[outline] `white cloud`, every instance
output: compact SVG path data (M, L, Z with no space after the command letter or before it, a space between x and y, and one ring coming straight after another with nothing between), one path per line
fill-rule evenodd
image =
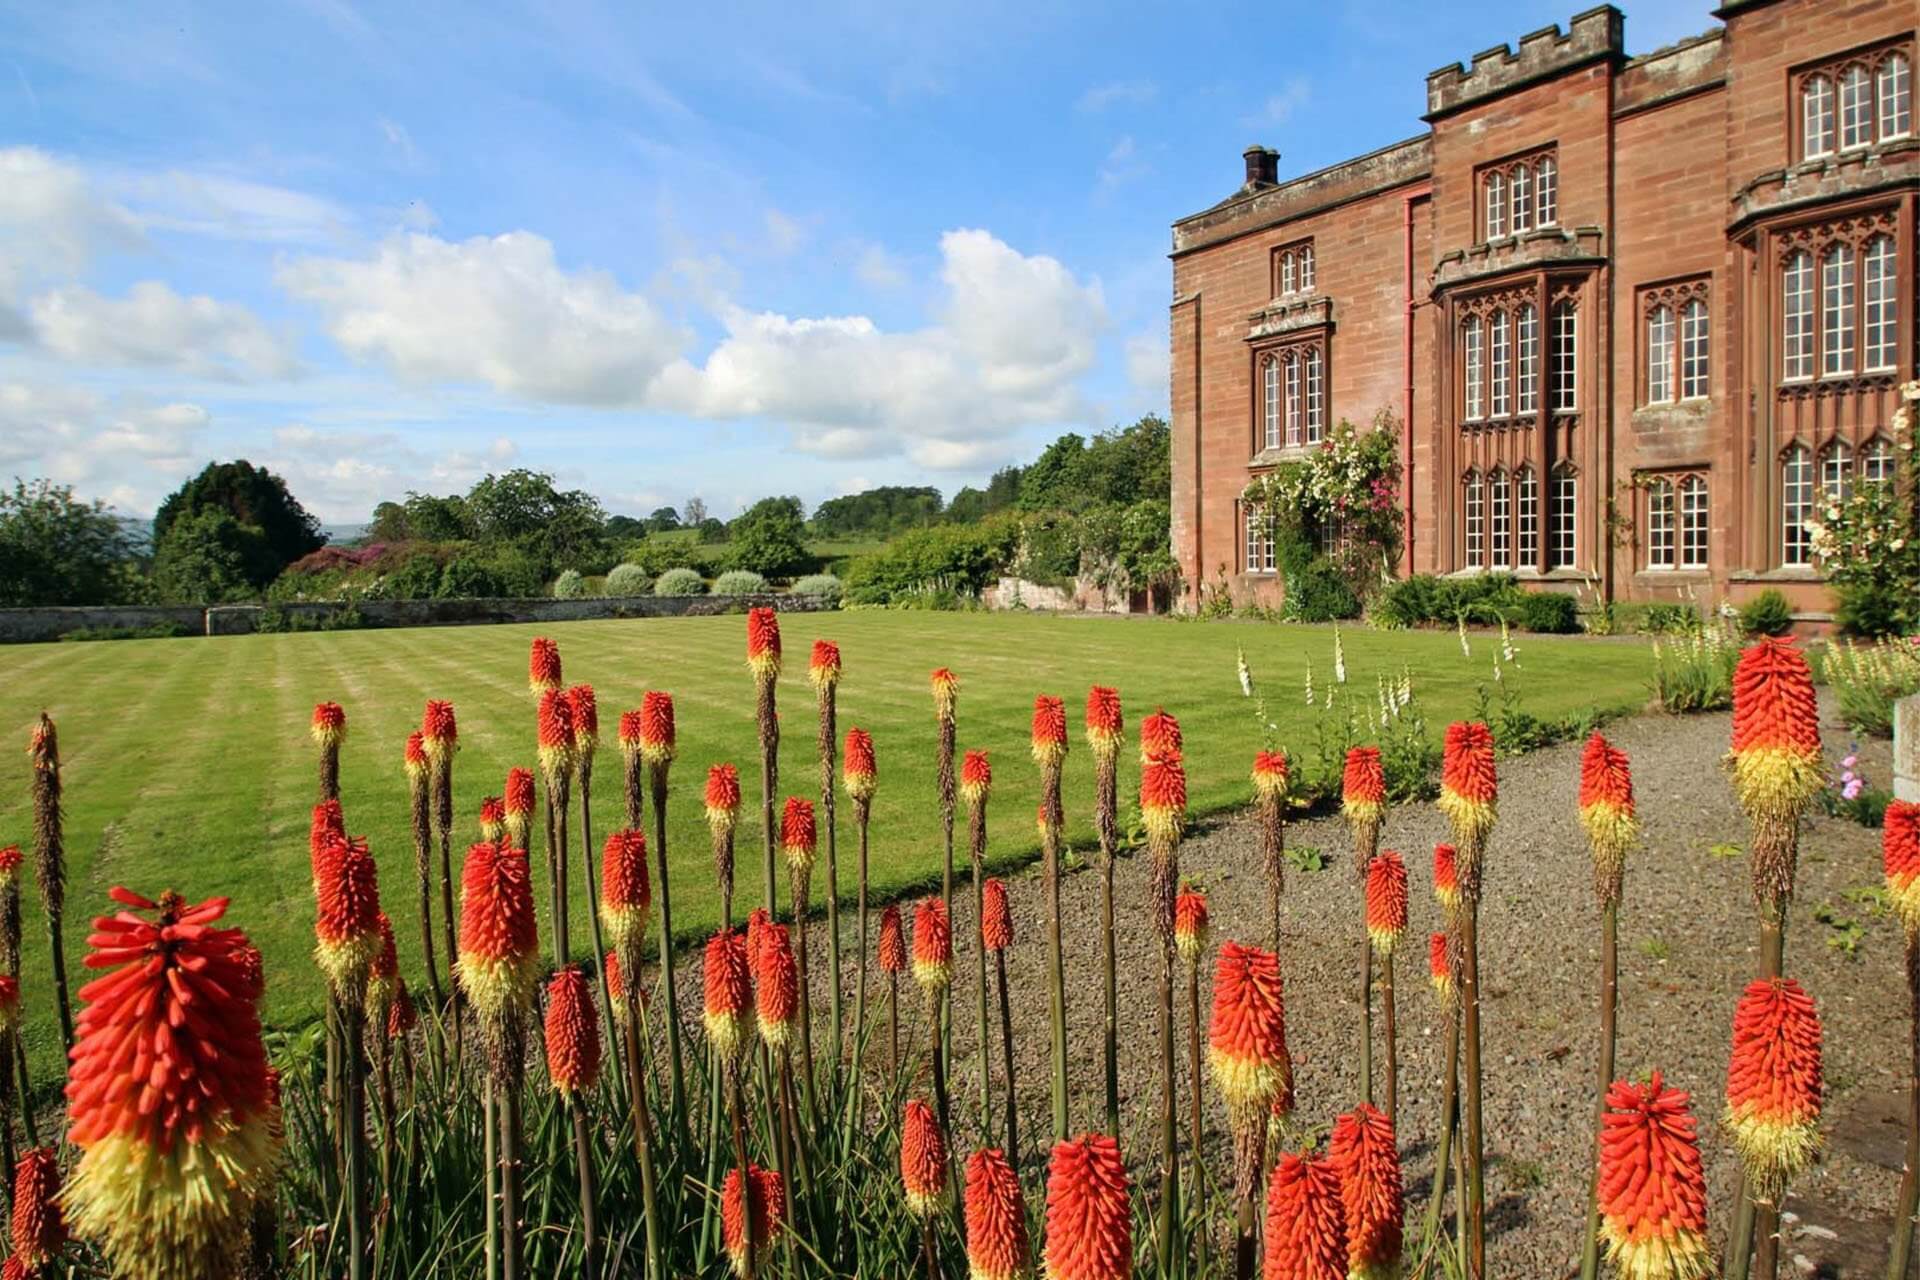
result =
M1311 84L1305 78L1296 76L1288 79L1277 93L1269 96L1258 110L1242 118L1241 124L1250 127L1270 126L1275 127L1286 125L1311 98Z
M1111 82L1086 89L1075 106L1083 113L1096 114L1118 105L1144 105L1153 101L1157 96L1157 87L1151 80L1138 79Z
M219 301L204 295L182 296L161 281L136 283L123 299L107 298L81 285L63 286L34 298L30 309L31 323L40 345L53 354L76 363L95 365L132 365L174 369L198 376L222 378L282 377L294 372L294 360L286 345L244 306Z
M861 250L855 266L856 277L863 283L875 289L889 290L898 289L907 283L907 274L904 264L894 255L879 244L870 244Z
M934 467L970 466L1006 453L1010 436L1025 426L1083 419L1089 410L1075 384L1094 364L1096 337L1106 320L1099 283L1082 284L1053 257L1022 255L984 230L958 230L942 236L944 303L933 324L915 331L887 333L866 316L799 318L732 307L722 316L728 334L699 366L680 360L661 373L653 400L660 408L713 418L761 418L789 425L798 449L828 457L867 457L903 451L917 463Z
M420 168L422 157L405 125L384 117L376 122L381 135L401 166L410 170Z
M1145 159L1131 134L1120 138L1110 149L1099 171L1099 192L1104 195L1128 183L1148 175L1152 172L1152 165Z
M651 380L687 341L644 295L624 290L610 274L588 268L570 272L558 266L551 242L528 231L453 243L425 234L396 235L384 241L369 259L307 257L282 267L277 280L291 295L319 307L334 341L356 358L380 363L405 382L475 381L507 394L543 401L605 405L638 404Z
M1169 395L1170 377L1170 348L1166 331L1160 330L1131 335L1124 346L1129 382L1139 395L1153 397L1153 404L1164 406Z
M776 254L783 256L790 254L799 248L808 236L807 228L800 222L774 207L765 210L764 221L769 243Z
M109 250L138 248L144 243L140 224L128 210L100 195L82 170L33 147L0 148L0 309L34 280L69 277L84 271L97 254Z
M149 229L207 236L223 240L238 240L281 244L325 244L338 242L351 233L359 221L349 209L325 197L220 172L173 170L162 172L129 171L103 174L102 182L138 211L141 223Z
M22 474L40 475L78 488L88 496L99 496L132 512L149 512L201 459L200 441L211 421L205 408L191 403L156 404L131 398L109 401L84 390L38 383L0 382L0 463Z

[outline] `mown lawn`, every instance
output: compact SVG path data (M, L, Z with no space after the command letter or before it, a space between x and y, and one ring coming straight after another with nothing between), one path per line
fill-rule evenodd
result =
M66 773L69 972L80 986L87 917L103 908L110 885L234 898L230 919L250 931L268 958L270 1020L286 1025L316 1014L321 988L313 965L307 831L316 780L307 720L316 699L341 701L350 719L341 780L349 830L371 837L409 981L422 982L402 746L428 697L452 698L458 709L457 810L471 816L512 764L533 765L534 706L525 679L528 642L542 630L560 642L568 679L597 686L605 745L595 768L595 830L604 834L621 813L620 756L612 742L618 714L652 687L673 693L681 738L670 824L676 932L693 936L714 927L719 905L699 796L707 765L732 759L744 777L739 884L749 901L759 897L758 754L741 616L16 646L0 650L0 733L15 745L0 784L0 842L30 843L26 741L41 707L57 719ZM994 860L1025 858L1035 850L1036 773L1027 753L1032 696L1043 690L1066 698L1073 743L1065 781L1072 840L1083 849L1090 841L1091 762L1079 726L1089 684L1117 685L1132 729L1141 713L1161 704L1183 720L1195 812L1242 804L1258 732L1235 675L1235 646L1244 645L1287 741L1311 752L1314 724L1300 687L1310 657L1320 685L1331 677L1332 632L1320 628L1014 615L857 612L787 616L780 790L817 797L816 715L805 659L815 636L837 639L845 657L839 721L874 733L881 771L871 843L873 891L897 894L937 874L940 858L928 670L946 664L960 674L959 747L988 749L995 767L990 843ZM1520 689L1527 709L1544 717L1643 701L1648 655L1639 643L1520 636ZM1343 631L1348 677L1366 688L1407 664L1431 726L1469 712L1491 672L1492 637L1477 637L1470 663L1452 633L1387 633ZM52 1071L57 1052L43 919L32 884L25 884L27 1036L39 1078ZM583 887L576 884L573 951L588 949ZM851 894L852 839L842 837L842 891ZM1137 774L1131 752L1123 756L1122 795L1128 796Z

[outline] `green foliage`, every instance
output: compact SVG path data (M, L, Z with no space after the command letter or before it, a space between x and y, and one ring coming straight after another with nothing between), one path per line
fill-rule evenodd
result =
M409 555L389 572L368 586L365 596L375 599L408 600L427 599L440 595L445 578L445 571L438 557L422 549Z
M60 642L88 642L133 639L175 638L197 634L192 629L175 622L159 622L141 626L110 626L82 627L59 635Z
M235 526L253 530L241 572L248 586L262 589L287 565L320 548L325 542L316 519L297 501L280 477L243 459L227 463L212 463L162 502L153 520L153 536L157 555L175 526L210 511L226 514Z
M1012 567L1019 577L1048 585L1069 587L1078 575L1081 563L1081 538L1080 523L1067 517L1047 514L1031 516L1021 521L1022 533L1020 551Z
M713 595L740 596L765 594L769 589L767 579L759 573L744 569L733 569L722 573L715 580L711 589Z
M557 576L553 585L552 593L555 599L584 599L589 595L585 578L576 569L566 569Z
M1850 640L1822 649L1819 671L1833 691L1842 718L1857 732L1886 739L1892 736L1893 705L1902 698L1920 691L1920 638L1889 638L1870 644L1860 644Z
M946 511L946 518L953 523L972 523L1013 507L1018 498L1022 472L1018 466L1002 467L992 476L985 490L965 486L956 492Z
M28 483L16 478L11 491L0 490L0 607L118 603L135 594L131 542L121 522L104 503L78 501L71 488L40 479Z
M1739 609L1739 620L1742 631L1749 635L1779 636L1791 630L1793 620L1791 609L1784 595L1776 589L1768 588Z
M470 489L464 500L474 539L484 544L507 544L521 549L540 560L549 573L561 566L602 564L609 555L604 534L605 514L598 500L582 490L558 491L550 474L517 468L501 475L487 474Z
M689 538L652 536L640 542L627 545L624 557L626 562L636 566L649 575L656 578L672 568L696 568L695 545Z
M806 547L802 505L796 497L776 497L759 500L729 525L729 568L748 570L771 577L789 577L806 571L813 563Z
M665 597L686 597L706 594L706 582L699 573L690 568L678 567L669 569L658 577L654 585L654 594Z
M1571 634L1580 630L1577 603L1572 596L1544 591L1526 593L1520 601L1517 622L1525 631L1550 634Z
M1662 707L1673 714L1725 709L1731 706L1732 675L1739 657L1739 638L1722 622L1676 637L1656 639L1653 643L1653 690Z
M906 604L911 598L928 595L976 597L986 584L1012 561L1018 538L1018 523L1004 519L973 526L946 525L911 531L878 552L853 561L845 580L850 601L871 605Z
M367 626L365 618L355 605L349 603L342 607L319 611L284 609L277 607L269 607L261 611L256 620L256 630L263 633L326 632L357 630Z
M623 563L614 567L608 575L605 584L605 592L609 597L626 598L645 596L652 593L654 575L649 574L643 567L632 563Z
M1697 632L1705 625L1698 608L1690 604L1670 603L1657 603L1647 606L1640 624L1640 630L1650 634L1685 635Z
M923 486L882 486L822 502L814 511L809 522L813 535L823 538L886 538L910 528L923 527L939 521L943 513L939 489Z
M489 598L512 594L502 587L500 578L490 563L471 556L457 556L447 561L441 569L439 580L434 590L435 597L448 599L467 598Z
M841 579L831 574L814 574L801 577L793 583L791 589L793 594L825 601L837 604L844 597L845 589Z
M165 602L191 604L213 604L250 598L255 593L255 579L262 565L272 562L273 553L259 527L241 524L222 506L206 506L182 515L175 515L157 546L153 570L154 591Z
M1289 620L1303 622L1324 622L1357 618L1361 611L1361 602L1338 567L1325 557L1317 557L1308 561L1303 570L1288 578L1285 599L1285 614Z
M1325 555L1338 569L1352 595L1361 600L1374 593L1384 573L1398 561L1404 518L1398 497L1401 481L1398 422L1384 409L1365 433L1342 419L1322 445L1253 479L1243 491L1243 500L1266 512L1283 556L1304 545L1320 558L1319 543L1332 548ZM1281 564L1283 578L1298 574L1304 566L1296 559L1292 567Z
M1844 496L1823 498L1809 527L1814 552L1825 571L1838 603L1835 613L1847 631L1865 635L1920 633L1920 529L1920 450L1916 449L1920 396L1920 379L1899 388L1900 402L1890 426L1893 466L1890 478L1857 483Z
M1915 605L1915 596L1920 594L1912 582L1897 584L1873 581L1839 584L1833 589L1836 600L1835 619L1840 628L1849 635L1865 637L1880 637L1920 631L1920 608Z

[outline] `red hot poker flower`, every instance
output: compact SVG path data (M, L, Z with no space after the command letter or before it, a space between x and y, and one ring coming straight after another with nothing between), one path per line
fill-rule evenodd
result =
M540 695L537 720L537 755L550 790L558 791L559 781L570 776L575 764L574 721L572 707L565 695L557 690L550 690Z
M1110 1136L1089 1134L1055 1144L1050 1159L1046 1206L1045 1263L1047 1280L1131 1280L1133 1246L1131 1226L1130 1185L1116 1141Z
M1178 751L1172 754L1151 757L1143 767L1140 788L1142 819L1150 838L1168 846L1177 840L1183 828L1186 814L1186 775Z
M602 1059L599 1022L588 984L579 967L570 965L556 972L547 987L547 1008L544 1023L544 1041L550 1077L559 1096L569 1102L578 1092L591 1090L598 1080Z
M403 978L397 984L395 997L389 1006L386 1023L387 1036L391 1040L404 1039L418 1024L417 1010Z
M908 958L899 906L890 903L882 913L877 946L877 961L883 971L896 974L908 968Z
M504 801L499 797L488 796L482 799L479 815L479 831L482 839L491 842L498 842L504 832L506 817Z
M378 944L368 971L367 1007L370 1025L378 1027L383 1022L386 1008L393 998L399 982L399 971L397 953L391 921L385 912L381 910L376 917Z
M590 758L598 748L598 727L597 700L592 685L581 683L569 687L565 694L571 712L573 724L573 744L576 755L583 758Z
M782 651L779 625L776 613L772 608L761 606L750 609L747 618L747 660L750 668L760 681L776 680L780 672Z
M1409 905L1407 872L1402 856L1392 850L1385 850L1374 858L1368 866L1366 886L1366 924L1374 949L1382 955L1390 955L1407 926Z
M987 951L995 952L1003 951L1012 944L1013 926L1008 889L1004 881L998 877L987 879L982 886L983 904L981 922L982 944Z
M847 731L842 752L843 785L848 795L858 801L870 800L876 789L877 771L873 739L866 730L854 726Z
M1230 940L1223 944L1216 964L1213 1007L1209 1030L1210 1061L1215 1082L1237 1126L1268 1106L1288 1073L1283 986L1276 954Z
M535 801L535 782L531 770L516 766L509 769L505 779L503 804L507 843L511 847L523 849L527 847L529 829Z
M1429 978L1436 997L1444 1009L1450 1008L1455 997L1455 985L1449 939L1445 932L1432 932L1429 941Z
M781 924L769 922L762 927L754 968L757 1023L762 1040L775 1052L786 1047L794 1030L798 1005L797 969L788 928Z
M316 704L313 710L310 727L311 735L316 743L323 747L337 748L345 739L347 731L346 717L343 709L337 702L325 701Z
M1350 749L1346 756L1343 773L1342 812L1351 826L1377 825L1381 821L1386 797L1384 775L1379 748L1372 746L1358 746Z
M1207 947L1209 934L1209 917L1207 900L1204 894L1189 884L1183 884L1175 902L1174 929L1174 942L1181 956L1190 966L1198 964Z
M748 965L753 978L757 981L761 978L761 959L766 929L773 923L771 915L765 908L754 908L750 913L746 927L745 940Z
M770 1251L773 1235L780 1229L785 1217L785 1190L781 1173L749 1163L747 1170L747 1187L744 1194L739 1166L729 1168L722 1189L722 1218L723 1240L735 1275L743 1278L763 1263Z
M1736 1007L1724 1119L1760 1199L1775 1200L1791 1179L1806 1168L1819 1144L1818 1126L1823 1099L1821 1024L1815 1006L1797 982L1790 979L1760 979L1750 983Z
M369 970L380 943L378 920L380 912L376 867L364 840L334 837L322 848L316 873L316 959L337 995L356 1002L363 997Z
M1142 720L1140 728L1140 745L1142 764L1161 758L1178 757L1183 748L1182 732L1177 719L1162 708L1149 714Z
M781 836L782 848L790 871L804 875L811 870L815 858L817 843L817 829L814 806L807 798L789 795L784 804L781 823Z
M747 942L737 931L720 930L707 943L703 962L704 1022L710 1041L723 1062L735 1063L746 1047L751 1030L754 997Z
M525 1006L531 998L538 967L537 928L526 852L483 842L470 846L463 868L461 913L457 975L475 1008L486 1019L496 1019Z
M956 674L948 668L942 667L934 670L930 677L930 686L935 705L937 718L944 720L953 718L960 682Z
M992 773L987 752L980 750L969 750L964 754L960 783L960 793L969 805L978 805L987 799L991 791Z
M1116 751L1124 730L1121 701L1116 688L1095 685L1089 689L1085 713L1085 732L1090 747L1096 757L1103 759L1111 757Z
M1457 852L1451 844L1435 843L1433 858L1433 882L1436 901L1449 916L1458 910L1462 901L1458 878Z
M69 1140L82 1151L63 1200L72 1231L101 1245L114 1272L150 1280L186 1280L229 1272L242 1250L255 1201L271 1189L279 1127L255 1003L239 994L244 982L236 957L247 938L238 930L215 927L228 902L218 898L192 907L170 892L157 903L117 886L110 895L126 909L94 920L85 966L110 972L83 986L67 1088Z
M562 665L557 643L546 637L536 637L531 641L529 661L529 690L536 695L560 690L563 684Z
M703 799L709 829L717 834L725 834L733 829L741 802L740 780L737 767L730 763L721 763L709 767Z
M637 709L622 711L619 718L617 734L619 743L623 756L631 758L639 754L641 749L642 723L641 712Z
M1030 1250L1024 1205L1018 1178L1001 1150L989 1148L975 1151L966 1164L964 1190L966 1240L971 1280L1016 1280L1029 1274Z
M1339 1173L1329 1158L1288 1152L1282 1156L1270 1176L1266 1218L1263 1280L1348 1280L1347 1233Z
M917 1097L906 1102L903 1117L900 1165L903 1185L909 1209L916 1217L924 1218L938 1210L945 1195L947 1171L947 1154L945 1138L933 1109Z
M951 930L944 903L939 897L928 896L917 905L914 918L912 968L916 982L930 994L945 988L950 983L952 960Z
M841 654L837 644L828 640L816 640L812 648L809 666L809 679L817 689L826 690L836 686L841 676Z
M1044 694L1035 697L1030 733L1032 757L1041 766L1057 766L1066 754L1068 746L1064 702L1059 698Z
M1743 651L1733 675L1733 726L1731 750L1734 788L1743 808L1756 820L1782 820L1798 816L1823 786L1816 697L1808 664L1792 641L1765 637Z
M16 1165L10 1228L13 1257L19 1259L23 1266L37 1271L58 1258L67 1242L67 1227L60 1203L61 1178L57 1151L51 1147L37 1147L23 1152Z
M1288 785L1288 766L1285 752L1264 750L1256 753L1252 769L1251 778L1257 794L1271 796L1284 793Z
M600 917L606 940L614 951L630 950L637 958L650 913L651 895L645 835L637 829L611 831L604 843L602 857L602 882L600 896Z
M1650 1280L1700 1280L1714 1270L1706 1239L1706 1187L1688 1093L1666 1089L1657 1070L1646 1085L1620 1080L1608 1089L1602 1127L1598 1201L1609 1260L1620 1274Z
M1616 859L1623 857L1637 837L1635 801L1629 761L1625 753L1614 747L1600 731L1595 730L1583 749L1579 798L1580 818L1596 854Z
M443 700L427 700L420 732L428 759L437 765L448 757L458 746L457 722L453 703Z
M1329 1146L1329 1159L1339 1174L1348 1246L1348 1280L1387 1280L1398 1275L1402 1249L1403 1221L1402 1173L1393 1126L1386 1116L1370 1104L1362 1103L1352 1112L1338 1117Z
M311 813L309 839L310 862L313 884L317 896L320 888L323 853L330 845L346 838L342 809L338 799L328 799L315 805Z
M1457 840L1464 845L1477 845L1491 829L1496 816L1497 780L1492 736L1484 722L1453 722L1446 729L1443 748L1443 777L1438 805L1452 825Z
M650 690L644 694L640 711L640 749L642 757L650 764L661 765L671 762L677 754L675 711L671 693Z
M1889 803L1883 818L1883 867L1886 887L1909 936L1920 933L1920 804L1898 800Z
M427 777L430 766L423 733L416 729L408 735L403 752L403 766L410 783L415 786L423 785Z
M20 1018L20 991L18 979L12 975L0 973L0 1032L12 1031L18 1029Z

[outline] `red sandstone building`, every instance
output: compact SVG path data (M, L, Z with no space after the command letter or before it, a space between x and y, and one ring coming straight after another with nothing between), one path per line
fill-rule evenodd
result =
M1189 603L1224 579L1236 599L1274 602L1281 592L1260 512L1241 500L1251 478L1313 447L1343 418L1364 429L1384 407L1399 419L1409 523L1400 572L1470 573L1502 568L1566 591L1587 583L1617 599L1745 598L1774 585L1809 614L1829 607L1806 529L1820 495L1891 471L1889 432L1899 384L1914 377L1920 138L1913 120L1917 8L1913 0L1727 0L1717 30L1650 55L1625 56L1622 13L1604 6L1428 76L1426 132L1342 164L1281 183L1273 150L1248 149L1244 186L1217 206L1173 224L1172 342L1173 540Z

